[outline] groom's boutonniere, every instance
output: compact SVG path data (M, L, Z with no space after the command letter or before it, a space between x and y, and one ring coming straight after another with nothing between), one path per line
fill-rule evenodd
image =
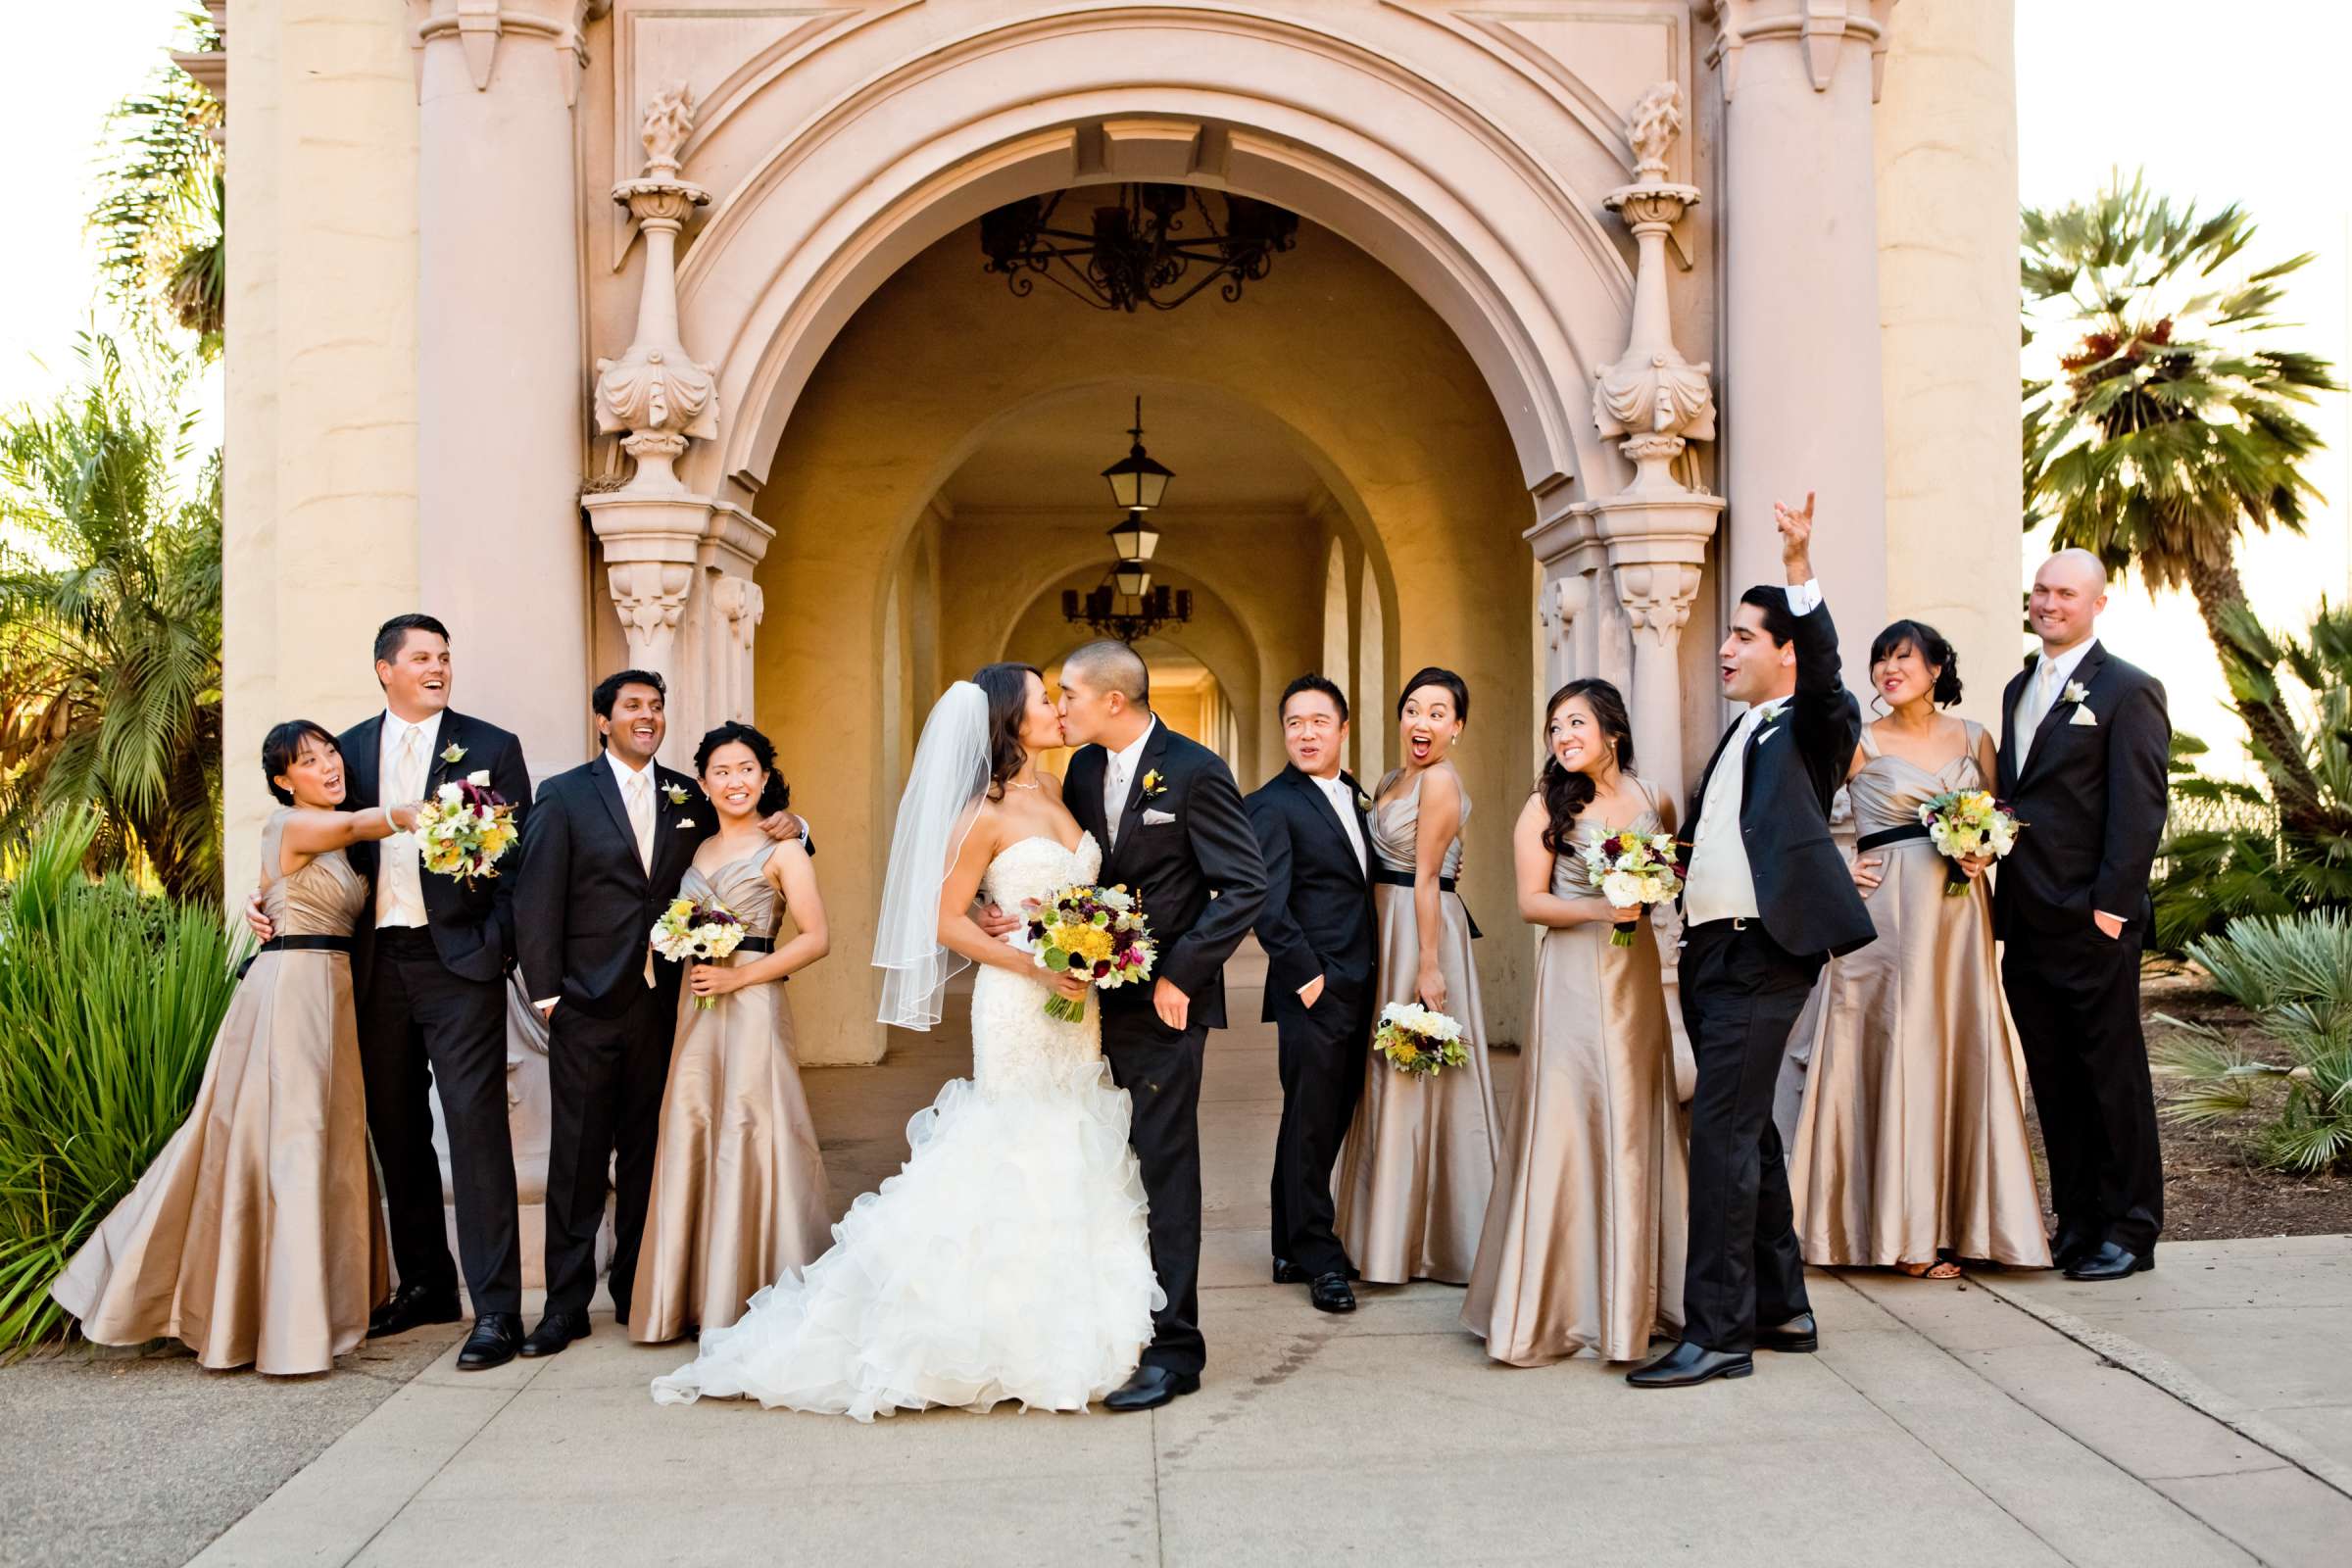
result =
M2087 701L2087 688L2080 681L2069 681L2062 691L2061 701L2069 704L2082 705Z
M1156 769L1147 771L1143 776L1141 782L1141 798L1146 801L1153 800L1165 793L1166 786Z
M1771 733L1786 711L1787 704L1782 701L1775 701L1762 706L1755 739L1760 741Z
M1373 802L1367 794L1359 789L1354 792L1354 799L1357 809L1361 812L1367 813L1372 809Z
M453 766L463 760L467 754L465 748L453 742L439 754L441 761Z
M689 797L685 789L678 784L669 783L662 786L664 796L673 807L682 807L686 805Z

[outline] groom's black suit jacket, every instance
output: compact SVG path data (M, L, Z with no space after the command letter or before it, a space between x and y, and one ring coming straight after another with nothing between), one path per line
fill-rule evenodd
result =
M461 977L479 982L500 981L514 958L515 944L515 874L511 862L469 886L457 878L423 871L420 881L429 933L443 964ZM491 788L514 807L518 824L527 832L532 791L518 737L501 728L452 710L442 713L426 777L426 799L444 783L487 770ZM345 810L366 810L381 805L380 757L383 716L380 711L337 737L346 778ZM348 847L348 861L367 881L370 900L357 922L353 976L363 986L371 972L375 882L380 861L378 842L365 839ZM463 754L453 762L446 758L453 746Z
M1997 934L2012 940L2037 933L2067 934L2086 931L2096 910L2145 925L2151 914L2148 881L2167 816L2170 725L2164 690L2155 678L2093 643L2070 678L2085 690L2083 702L2052 701L2021 767L2014 712L2038 661L2031 660L2003 693L1998 791L2025 827L1994 879ZM2079 709L2091 712L2091 722L2075 722Z
M556 998L595 1017L616 1017L644 994L645 950L654 925L677 890L699 845L711 829L710 810L694 779L655 763L653 865L642 863L622 793L605 756L543 783L521 843L515 899L520 963L531 998ZM682 965L656 960L657 988L674 986ZM674 792L684 795L683 805L668 798Z
M1294 765L1287 767L1246 801L1266 869L1267 893L1256 922L1256 933L1269 960L1262 1017L1267 1022L1307 1011L1297 993L1319 975L1327 982L1318 1005L1365 1001L1371 991L1376 961L1376 917L1367 869L1329 800L1317 784ZM1360 803L1350 805L1359 838L1368 848L1371 837ZM1341 774L1351 803L1361 802L1362 792L1352 776Z
M1829 828L1829 810L1858 743L1859 708L1842 684L1837 632L1825 602L1795 620L1796 686L1777 719L1756 728L1738 762L1744 768L1740 824L1764 930L1787 952L1801 956L1848 953L1873 941L1876 930ZM1736 720L1719 742L1691 798L1686 822L1695 832L1709 781L1740 726Z
M1063 788L1064 804L1104 849L1101 883L1126 885L1137 893L1159 952L1154 978L1166 978L1190 999L1190 1020L1197 1026L1225 1027L1222 966L1250 927L1266 895L1266 876L1257 843L1231 773L1215 754L1155 720L1129 784L1118 840L1108 837L1102 798L1108 754L1099 744L1082 747L1072 757ZM1147 983L1102 992L1105 1019L1151 1009L1153 985ZM1145 820L1148 812L1169 816L1166 822ZM1147 793L1144 780L1153 774L1156 788Z

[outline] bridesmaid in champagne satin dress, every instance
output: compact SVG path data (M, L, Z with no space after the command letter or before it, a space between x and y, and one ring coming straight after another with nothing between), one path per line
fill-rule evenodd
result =
M727 959L693 966L680 993L676 1036L663 1097L645 1237L635 1274L628 1335L636 1343L661 1343L737 1322L751 1297L821 1255L830 1244L823 1159L797 1067L786 979L826 955L829 937L810 860L801 842L767 840L757 824L762 815L785 808L785 791L774 773L772 744L751 727L728 723L704 737L696 767L719 816L719 833L701 847L677 896L717 903L740 918L751 935ZM776 934L788 906L797 934L778 945Z
M132 1190L107 1216L50 1288L90 1342L126 1347L175 1337L209 1369L250 1366L271 1376L321 1373L365 1339L369 1313L388 1297L391 1265L368 1139L351 973L351 934L368 893L343 847L414 825L414 805L343 813L343 763L330 732L303 720L275 726L263 744L264 773L282 807L268 818L261 837L262 904L276 932L244 974L220 1027L189 1115Z
M1432 667L1413 676L1398 709L1406 765L1386 776L1369 816L1378 925L1378 1000L1381 1005L1418 1000L1461 1023L1469 1060L1426 1078L1403 1074L1375 1057L1343 1149L1337 1187L1337 1228L1344 1248L1367 1282L1399 1284L1419 1278L1460 1285L1469 1280L1499 1155L1495 1107L1467 910L1452 888L1472 805L1447 756L1465 720L1469 695L1458 675Z
M1988 880L1976 875L1964 896L1946 897L1947 863L1918 824L1919 806L1947 789L1991 789L1995 771L1992 742L1982 726L1938 712L1961 696L1955 657L1932 626L1900 620L1881 633L1872 650L1872 684L1892 711L1863 730L1847 782L1861 849L1855 873L1879 935L1874 943L1830 962L1825 972L1807 1089L1789 1160L1798 1241L1808 1264L1888 1266L1919 1277L1955 1278L1958 1258L2038 1268L2051 1264L2025 1123L2018 1046L2003 999L1995 956Z
M1504 1156L1487 1215L1461 1320L1495 1360L1518 1366L1545 1365L1591 1348L1606 1361L1635 1360L1646 1354L1651 1335L1680 1331L1688 1221L1687 1138L1679 1105L1657 941L1648 911L1614 911L1592 885L1577 847L1618 831L1670 832L1673 808L1628 771L1634 746L1622 696L1606 681L1581 679L1562 688L1547 705L1547 765L1513 833L1522 917L1543 928L1534 998ZM1613 946L1611 929L1620 917L1637 917L1632 947Z

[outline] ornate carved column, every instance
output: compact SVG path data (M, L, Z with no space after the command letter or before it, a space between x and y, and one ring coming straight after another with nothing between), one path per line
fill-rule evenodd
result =
M1822 530L1816 559L1830 603L1848 638L1868 638L1886 618L1886 472L1873 111L1884 68L1893 0L1705 0L1718 33L1706 58L1719 72L1724 99L1724 173L1726 488L1733 521L1724 559L1729 590L1781 579L1771 503L1818 491Z
M1622 438L1621 449L1637 467L1633 480L1618 494L1585 503L1611 574L1614 596L1628 617L1632 658L1630 698L1640 770L1646 780L1678 800L1686 789L1679 648L1724 499L1690 487L1677 472L1690 441L1713 439L1715 426L1709 364L1687 362L1674 343L1666 290L1666 236L1701 194L1695 187L1669 180L1668 155L1682 124L1679 86L1663 82L1642 96L1627 132L1637 156L1634 182L1609 193L1604 204L1627 223L1637 241L1636 294L1627 350L1596 377L1592 410L1602 435Z
M571 764L585 753L584 695L591 681L582 595L588 565L577 502L585 448L573 110L587 55L581 29L608 0L411 0L418 85L418 606L450 623L464 681L460 702L520 732L527 757L541 775Z
M710 199L706 190L680 176L679 151L692 129L695 104L686 86L676 85L658 93L644 109L641 137L648 156L644 174L613 186L612 198L638 220L646 247L636 333L621 356L597 361L594 402L599 431L618 434L635 469L620 488L589 496L583 501L605 560L609 587L630 645L632 663L662 672L669 684L667 760L687 758L710 724L751 715L753 636L763 607L753 573L772 533L741 509L687 491L674 466L691 442L716 436L719 416L713 368L695 361L679 339L675 270L677 246L687 219Z

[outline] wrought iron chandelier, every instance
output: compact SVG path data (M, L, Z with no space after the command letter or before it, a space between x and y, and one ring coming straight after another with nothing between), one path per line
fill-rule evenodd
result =
M1192 612L1192 592L1152 583L1150 564L1162 535L1146 514L1161 501L1174 472L1151 458L1144 447L1140 396L1129 455L1103 470L1102 475L1125 515L1107 531L1115 561L1101 583L1089 591L1063 590L1062 612L1069 623L1087 625L1100 635L1131 644L1165 627L1188 622Z
M1089 229L1056 227L1054 220L1066 192L1028 198L992 210L980 220L987 272L1004 274L1014 295L1027 297L1041 276L1099 311L1173 310L1219 280L1228 303L1240 300L1246 283L1266 277L1273 255L1296 246L1298 215L1267 203L1226 193L1222 226L1199 187L1164 183L1129 183L1118 186L1118 202L1094 208Z

